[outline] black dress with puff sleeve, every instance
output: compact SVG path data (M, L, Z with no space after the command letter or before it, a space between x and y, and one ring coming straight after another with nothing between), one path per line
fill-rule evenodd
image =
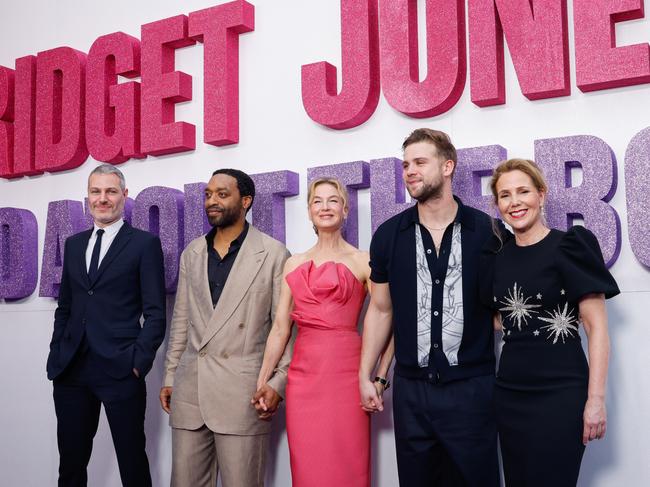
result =
M514 239L507 241L493 256L492 292L482 292L484 299L491 300L491 306L501 314L504 342L497 375L495 401L505 477L507 486L540 486L549 487L576 486L584 447L582 443L583 412L587 396L588 366L579 335L579 300L587 294L602 293L608 298L620 293L616 283L604 264L598 241L589 230L576 225L567 232L551 230L545 238L530 246L517 246Z

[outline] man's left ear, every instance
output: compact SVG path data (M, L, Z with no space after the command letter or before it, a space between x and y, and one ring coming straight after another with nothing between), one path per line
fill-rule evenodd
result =
M444 169L445 175L450 176L453 174L455 167L456 163L453 160L449 159L444 163Z
M250 196L244 196L242 199L242 204L245 210L247 211L252 205L252 197Z

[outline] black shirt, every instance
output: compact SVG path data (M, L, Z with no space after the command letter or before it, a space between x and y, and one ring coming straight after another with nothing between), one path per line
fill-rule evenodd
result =
M617 284L605 266L597 238L588 230L578 225L565 232L553 229L539 242L526 246L517 246L514 238L508 242L494 255L494 279L484 297L488 305L501 314L505 342L501 356L497 383L502 387L527 391L537 388L580 386L588 387L588 367L580 341L579 301L585 294L602 293L608 298L620 293Z
M249 226L248 222L245 222L244 229L236 239L231 242L227 254L222 258L214 248L214 239L217 232L217 227L213 227L211 231L206 236L208 256L208 279L212 300L213 306L216 306L227 280L239 251L247 234Z
M415 225L420 225L416 205L390 218L379 227L373 236L370 248L371 281L378 283L388 283L393 307L393 329L395 338L396 374L408 377L425 379L435 382L445 382L468 377L493 374L495 365L492 316L492 310L479 299L480 260L482 247L493 237L492 218L479 210L463 205L459 198L454 198L458 204L458 211L455 219L461 226L464 329L458 356L458 365L450 366L441 346L443 313L432 313L431 344L428 367L419 367L417 349L417 286ZM446 230L441 244L440 255L436 258L433 243L428 231L422 232L425 251L432 278L432 306L442 310L442 299L453 230L451 223Z

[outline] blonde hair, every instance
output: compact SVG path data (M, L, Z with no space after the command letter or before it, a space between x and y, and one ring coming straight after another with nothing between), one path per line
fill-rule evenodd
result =
M503 174L516 170L518 170L524 173L530 177L536 190L545 194L548 192L548 186L541 170L533 160L514 158L500 162L493 171L490 183L490 188L496 205L498 200L498 196L496 188L498 181Z
M538 192L546 194L548 191L548 186L541 170L535 162L527 159L513 158L501 162L494 168L490 183L490 187L493 197L494 204L498 205L498 194L496 188L498 181L502 175L515 170L519 170L529 176ZM503 247L503 237L497 225L496 220L492 217L492 229L494 234L500 243L498 251ZM542 207L542 220L545 224L545 215Z
M349 198L347 190L345 186L339 180L335 178L324 177L315 179L309 184L307 196L307 200L308 206L311 205L315 196L315 189L319 186L326 184L333 186L335 188L342 200L344 210L349 210L348 204ZM314 231L318 235L317 227L313 226Z

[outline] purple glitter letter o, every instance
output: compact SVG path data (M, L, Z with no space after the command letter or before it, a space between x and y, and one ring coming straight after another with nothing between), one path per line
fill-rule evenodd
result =
M140 229L150 232L159 236L162 244L165 266L165 282L167 293L175 292L177 283L180 255L183 247L184 223L184 194L180 190L158 186L152 186L141 191L136 198L132 216L133 226Z

